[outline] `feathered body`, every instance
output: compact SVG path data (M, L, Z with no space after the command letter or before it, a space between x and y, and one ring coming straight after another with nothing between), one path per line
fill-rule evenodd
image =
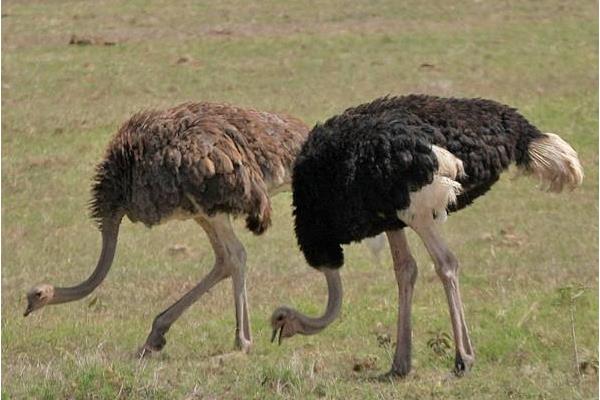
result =
M109 144L104 158L97 167L92 189L91 214L98 224L102 235L102 248L95 268L89 277L77 285L66 287L43 284L37 285L28 291L25 316L47 305L76 301L89 295L104 281L112 265L117 246L119 229L123 217L151 226L173 219L193 219L203 228L214 252L214 266L201 281L154 319L150 333L137 355L144 356L161 350L166 343L165 335L183 312L215 285L228 277L232 280L236 322L235 347L247 353L252 343L246 288L246 250L233 231L231 216L245 215L247 228L256 234L264 232L271 222L271 207L270 196L290 186L292 164L309 131L306 125L293 117L214 103L186 103L164 111L146 111L136 114L123 124Z
M572 166L565 160L565 171L546 171L538 162L532 172L532 147L540 149L558 149L566 153L573 150L558 137L559 145L552 142L546 147L538 145L553 140L530 123L513 108L489 100L444 98L422 95L411 95L400 97L386 97L352 108L314 127L295 162L292 183L296 234L299 244L310 266L340 267L343 263L343 252L340 245L407 226L398 214L411 206L411 195L433 182L440 163L432 145L445 149L461 162L465 173L454 177L463 187L453 204L448 204L450 212L461 209L486 192L498 179L502 171L513 161L524 171L542 176L547 173L552 189L561 189L563 184L574 185L581 181L581 169L575 156ZM545 165L550 156L546 150L543 157Z
M304 123L290 116L240 108L225 104L205 103L186 103L164 111L146 111L136 114L123 124L108 146L104 159L98 166L92 193L91 209L93 218L100 223L105 218L119 212L124 213L133 222L140 221L148 227L179 216L188 216L201 212L207 215L222 213L246 216L247 226L253 233L260 234L269 226L271 208L269 193L290 181L292 163L309 130Z

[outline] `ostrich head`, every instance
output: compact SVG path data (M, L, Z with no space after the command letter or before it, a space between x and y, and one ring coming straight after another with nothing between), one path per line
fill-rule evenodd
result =
M122 216L122 214L118 214L109 218L105 218L102 223L102 250L96 267L90 277L77 285L69 287L58 287L48 284L41 284L34 287L27 292L27 298L28 304L24 314L25 318L32 312L49 304L58 304L78 300L90 294L105 278L111 266L114 257L119 227Z
M279 307L273 313L271 319L271 325L273 329L272 342L279 336L278 342L281 344L282 339L294 336L296 334L310 335L318 333L334 321L340 313L342 301L342 286L338 269L321 268L321 272L323 272L326 278L328 286L328 301L325 312L321 317L315 318L309 317L289 307Z
M307 326L303 322L306 318L295 310L284 306L276 309L273 313L271 319L271 325L273 329L273 334L271 340L271 342L275 341L279 333L278 343L281 344L282 339L285 338L291 337L298 333L303 334L310 334L307 330Z
M54 286L47 284L41 284L34 287L27 292L27 300L28 304L25 313L24 311L24 316L28 316L32 312L48 304L54 299L55 293Z

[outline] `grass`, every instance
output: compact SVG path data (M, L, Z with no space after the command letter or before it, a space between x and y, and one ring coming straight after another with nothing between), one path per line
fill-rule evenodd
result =
M272 1L250 4L237 0L216 3L37 1L4 1L2 12L2 397L7 399L222 398L523 398L530 399L597 398L598 328L598 22L595 2L477 1L456 4L412 1L304 3ZM237 220L236 229L248 249L250 307L255 346L250 356L232 353L234 324L230 283L222 283L192 308L171 328L163 354L141 363L132 356L147 335L152 318L201 278L213 261L204 233L193 222L171 223L151 230L126 222L123 226L115 263L107 280L88 300L46 309L23 320L24 291L41 280L65 285L81 281L91 270L99 251L99 235L86 215L90 178L108 140L122 121L142 107L163 107L189 100L211 100L289 112L312 124L346 108L382 95L413 92L493 98L515 106L542 130L558 132L579 151L587 176L581 189L558 195L539 193L530 179L513 180L509 171L489 194L448 221L444 232L461 263L461 286L477 357L474 372L462 379L451 378L452 351L430 346L451 331L443 290L421 245L413 234L408 235L420 269L414 300L414 372L404 381L383 384L369 378L388 370L394 348L397 294L389 255L382 266L376 266L362 245L347 246L343 277L346 295L341 318L318 336L293 338L279 347L269 344L268 318L275 306L286 303L315 314L325 305L325 287L322 277L307 267L293 237L289 193L274 198L274 226L262 237L251 236ZM571 306L564 293L578 286L586 289L572 306L580 363L588 363L580 377L573 360ZM96 45L109 40L117 45L68 46L71 35L94 38ZM168 249L179 243L189 251L174 255Z

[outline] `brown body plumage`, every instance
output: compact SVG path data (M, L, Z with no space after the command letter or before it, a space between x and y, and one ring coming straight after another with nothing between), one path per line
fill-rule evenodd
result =
M92 215L99 222L120 210L133 222L140 221L150 227L172 217L203 212L210 216L220 212L236 215L246 215L248 228L259 235L269 226L271 209L269 193L290 181L291 165L309 129L299 120L288 116L235 107L230 105L209 103L187 103L164 111L147 111L136 114L125 123L109 144L105 158L99 165L93 189Z
M25 315L48 304L57 304L81 299L93 291L106 277L114 257L120 223L124 216L151 226L173 219L193 219L205 230L215 254L215 266L197 285L155 318L150 334L140 351L141 356L162 349L166 342L164 335L182 313L212 287L225 278L232 277L236 320L236 347L247 352L251 345L251 338L245 281L246 257L244 246L235 235L230 220L232 216L245 215L247 228L256 234L264 232L271 223L271 195L290 187L292 164L309 131L308 127L299 120L289 116L212 103L187 103L164 111L146 111L138 113L125 122L111 141L102 162L98 165L92 190L91 212L102 232L102 250L96 268L88 279L73 287L57 287L47 284L38 285L28 292L28 305Z

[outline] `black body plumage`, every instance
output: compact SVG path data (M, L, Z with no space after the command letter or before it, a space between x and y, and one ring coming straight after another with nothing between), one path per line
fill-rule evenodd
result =
M311 266L340 267L343 263L343 252L340 245L406 226L397 216L397 211L407 208L410 203L409 194L432 182L438 163L430 145L444 147L463 162L466 176L458 179L464 190L450 211L461 209L486 192L512 161L525 168L529 161L528 144L543 134L513 108L489 100L443 98L421 95L411 95L400 97L386 97L352 108L314 127L295 162L292 184L296 234L300 248Z

